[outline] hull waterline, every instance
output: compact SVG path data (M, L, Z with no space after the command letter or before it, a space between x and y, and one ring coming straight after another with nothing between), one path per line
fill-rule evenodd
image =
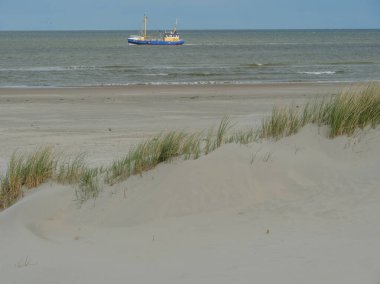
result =
M129 44L134 45L182 45L186 42L183 40L175 41L171 42L159 40L138 40L129 38L128 41Z

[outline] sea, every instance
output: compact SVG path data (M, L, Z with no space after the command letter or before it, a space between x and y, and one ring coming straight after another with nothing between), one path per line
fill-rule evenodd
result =
M192 30L183 30L180 36L187 42L182 46L132 46L127 43L127 37L137 31L0 31L0 87L63 87L86 86L162 85L238 84L247 84L289 82L337 82L380 81L380 30ZM152 31L156 35L159 31Z

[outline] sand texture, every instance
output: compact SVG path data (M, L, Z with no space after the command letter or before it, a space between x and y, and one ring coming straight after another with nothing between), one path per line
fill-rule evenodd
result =
M97 164L105 164L125 154L129 147L141 139L167 130L180 130L193 131L216 126L224 115L228 115L242 128L260 123L262 117L269 114L274 105L301 103L307 99L339 92L345 86L341 84L303 84L248 85L212 86L142 86L95 88L27 89L0 89L0 173L4 168L14 150L34 150L36 145L43 146L50 145L67 153L78 152L87 152L90 163Z
M358 131L351 137L327 138L327 128L308 125L297 134L277 141L263 141L246 145L228 144L199 159L162 164L148 172L104 189L97 199L80 204L75 199L75 188L51 183L46 183L0 214L0 283L198 283L380 283L380 128ZM234 91L215 86L212 91L200 88L175 90L165 89L165 94L153 96L157 90L144 89L142 94L117 89L114 95L107 90L107 97L116 98L114 103L103 102L105 90L95 92L93 97L75 89L87 99L87 103L58 89L55 103L45 90L13 91L0 90L1 107L10 117L1 112L2 160L7 160L8 151L18 148L29 149L37 143L48 142L63 150L76 151L76 147L87 150L93 163L99 165L116 157L134 141L166 129L201 129L217 124L221 115L230 114L239 127L259 122L262 116L268 113L274 104L303 103L305 98L337 92L342 86L333 85L306 85L242 87ZM29 125L28 119L38 122L40 129L36 130ZM11 109L19 111L19 119L11 114ZM15 138L31 138L28 143ZM41 112L50 118L43 121ZM69 102L59 101L60 95ZM200 96L191 100L190 96ZM25 98L34 102L24 102Z

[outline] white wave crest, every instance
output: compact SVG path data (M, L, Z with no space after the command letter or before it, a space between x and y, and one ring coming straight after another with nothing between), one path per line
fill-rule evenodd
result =
M311 72L306 71L304 72L298 72L298 74L316 75L331 75L336 74L336 71L309 71Z

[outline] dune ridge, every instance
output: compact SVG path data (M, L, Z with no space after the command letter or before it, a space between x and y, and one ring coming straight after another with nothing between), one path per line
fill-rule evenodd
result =
M213 151L194 159L172 159L170 163L160 162L153 167L112 184L105 183L103 191L84 202L76 198L78 185L63 185L49 179L30 191L20 200L0 213L0 276L7 283L139 283L280 283L376 283L380 281L380 226L378 221L380 216L380 174L380 127L377 120L379 114L378 103L371 113L369 123L363 123L361 116L351 116L349 112L336 111L341 115L334 118L341 122L336 138L331 139L332 127L326 123L302 125L291 108L287 118L283 118L284 112L263 122L272 127L277 135L259 136L250 141L242 133L215 140ZM354 129L345 127L347 121L359 122ZM164 146L159 153L169 153ZM217 143L240 141L245 143ZM348 101L347 110L353 105Z
M338 283L372 283L379 280L380 258L378 254L380 227L378 222L380 194L379 190L380 128L358 131L351 137L327 138L327 129L307 125L298 134L280 140L244 145L228 144L199 159L160 165L155 169L104 190L97 199L84 203L81 207L73 200L74 188L45 183L37 192L29 195L0 215L1 245L2 256L0 268L3 279L12 279L14 283L52 283L103 283L107 278L116 283L128 281L143 283L154 281L173 283L189 283L193 281L227 283L250 283L256 279L270 283L281 281L285 283L319 283L323 281Z

